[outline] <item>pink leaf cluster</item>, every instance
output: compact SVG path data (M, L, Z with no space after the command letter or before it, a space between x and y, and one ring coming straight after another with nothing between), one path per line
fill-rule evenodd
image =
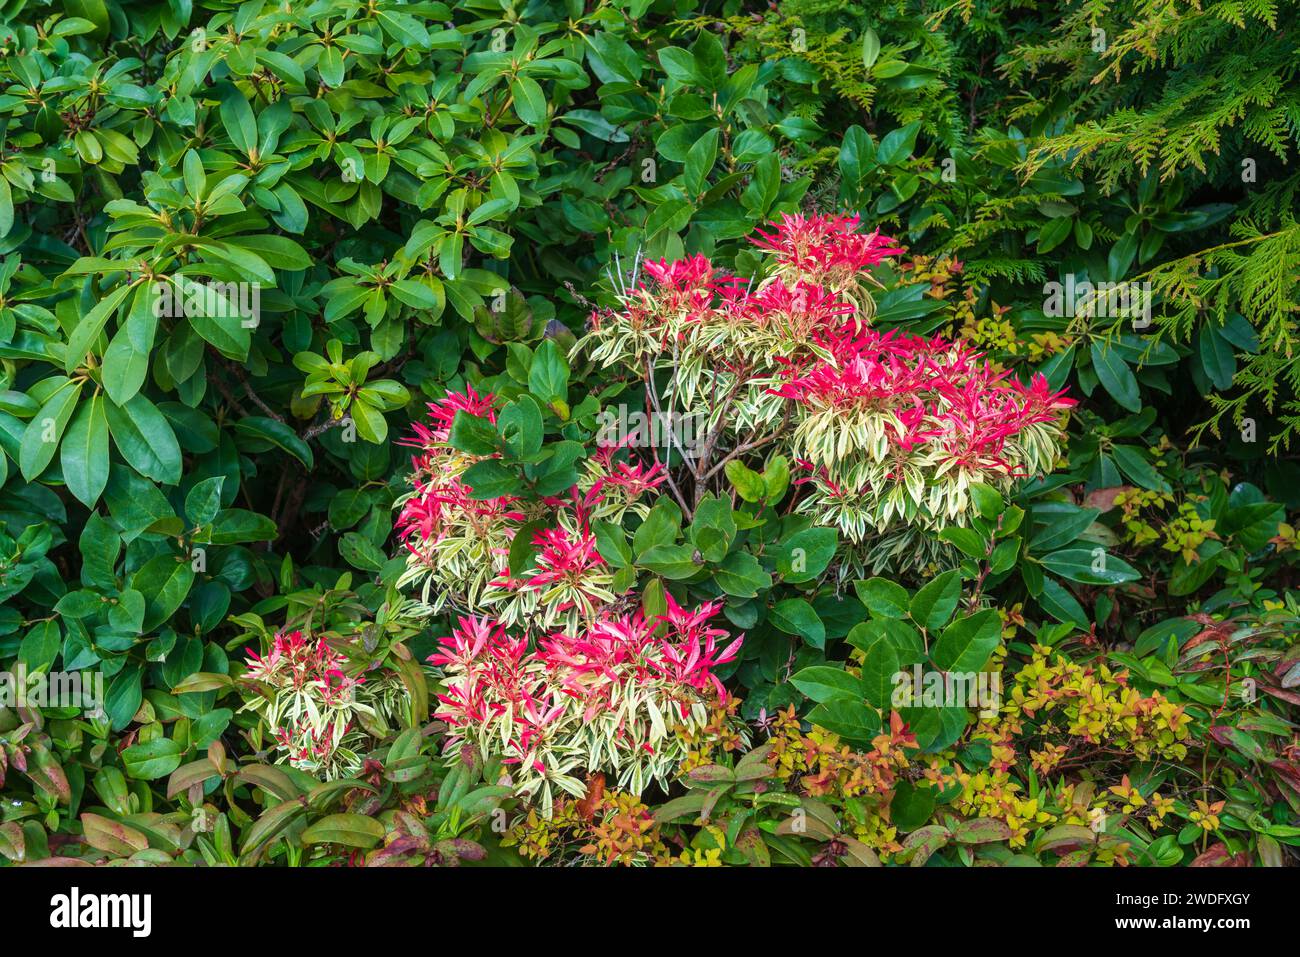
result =
M866 234L858 232L861 218L854 216L815 215L810 216L783 214L781 220L770 233L761 231L754 244L774 254L778 264L815 276L823 276L833 271L857 273L876 265L888 257L900 255L903 251L891 238L874 231Z
M249 657L244 680L265 684L269 697L256 699L263 705L270 732L292 765L314 769L323 761L328 764L343 737L351 730L351 720L314 720L314 716L327 715L336 710L341 714L354 709L356 693L366 679L347 675L344 671L345 658L329 647L323 639L312 641L298 631L276 634L271 647L264 657L251 648L246 649ZM287 706L294 701L312 701L312 709Z
M783 215L771 233L760 233L753 243L774 255L778 273L754 289L746 279L718 271L708 258L700 254L677 260L648 261L643 266L654 287L641 297L629 297L621 307L617 322L634 329L662 329L663 337L686 334L675 325L690 327L717 322L760 329L781 326L800 336L837 326L856 311L854 305L841 299L835 289L865 270L902 251L893 240L876 232L858 233L858 217ZM596 330L613 317L596 311L590 318L590 326Z
M289 689L315 692L322 702L331 705L345 699L365 679L349 677L343 670L345 658L330 648L323 639L312 642L299 631L276 634L271 648L264 657L251 648L246 649L249 656L246 678L264 682L277 689Z
M429 662L445 669L449 677L436 714L451 725L453 746L466 737L476 738L486 725L505 725L509 730L505 750L508 762L527 762L538 771L545 771L535 754L551 741L547 735L563 728L571 733L614 711L628 690L656 695L661 706L673 706L684 721L693 702L726 692L713 670L735 658L744 639L738 638L723 645L728 633L707 623L721 606L713 602L692 610L681 608L669 595L667 612L648 620L640 609L629 615L603 615L579 632L557 631L530 649L527 639L510 637L503 625L488 619L465 616Z
M413 423L414 437L401 442L420 451L412 457L412 484L416 492L404 504L395 522L399 537L411 551L419 553L418 545L439 540L447 533L449 524L457 530L464 521L480 526L505 520L522 520L522 515L515 506L517 500L507 497L479 500L471 498L472 489L459 477L466 463L448 444L451 425L457 412L462 410L495 423L494 396L490 393L481 396L470 385L462 392L450 392L441 400L428 404L429 424Z
M1035 375L1028 386L985 362L981 353L939 337L928 339L896 332L843 328L820 341L833 358L787 364L787 381L773 392L815 411L891 412L896 422L886 429L892 447L903 453L925 444L939 452L939 460L974 469L1012 469L1002 456L1005 444L1033 424L1056 421L1060 411L1076 404L1061 392L1052 392L1044 376Z

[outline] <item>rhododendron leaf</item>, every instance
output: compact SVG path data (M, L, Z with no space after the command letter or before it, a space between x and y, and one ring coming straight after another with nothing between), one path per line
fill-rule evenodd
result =
M981 670L1001 640L1001 620L996 610L989 609L955 621L945 629L933 647L931 656L934 666L943 671L977 672Z
M1004 540L998 544L989 558L989 569L992 574L999 575L1009 570L1015 563L1021 543L1019 538Z
M703 566L703 560L697 561L695 557L695 549L688 545L678 545L667 544L652 546L638 556L637 564L667 579L674 580L689 578L698 572Z
M1030 540L1029 546L1031 551L1041 554L1072 543L1091 526L1101 510L1096 508L1083 508L1067 503L1050 502L1034 508L1035 523L1042 523L1041 527Z
M221 491L226 476L217 476L197 482L187 494L185 500L185 514L189 522L194 525L201 525L211 522L216 516L221 506Z
M182 468L182 453L172 426L158 408L142 394L138 394L121 407L109 401L105 404L109 430L120 453L138 472L158 482L174 484L179 482Z
M984 483L972 483L969 488L969 493L981 517L988 519L992 519L1001 514L1005 506L1002 496L997 490Z
M498 451L500 443L497 427L490 421L461 409L456 411L451 427L448 440L453 448L474 455L492 455Z
M940 539L954 545L967 556L977 559L983 559L988 553L988 545L984 537L973 529L956 526L947 526L940 531Z
M471 489L470 498L482 501L509 495L515 495L522 491L523 484L520 478L497 459L487 459L471 466L462 476L462 482Z
M385 554L367 538L356 532L346 532L339 542L340 555L352 566L366 572L378 572L383 566L386 560Z
M766 485L761 475L745 466L739 459L733 459L726 464L724 471L733 486L744 501L753 503L762 500L766 494Z
M770 619L775 626L785 633L797 636L816 648L824 648L826 633L825 625L807 600L802 598L789 598L776 603L771 610Z
M62 435L76 408L83 384L59 377L57 387L53 389L39 411L27 425L24 431L18 460L23 478L29 480L35 479L48 465L55 453Z
M101 300L83 316L69 335L66 347L65 371L70 373L85 361L87 355L98 341L110 317L114 315L118 307L132 291L132 286L122 285Z
M1130 565L1099 547L1063 549L1042 557L1042 563L1047 569L1068 580L1091 585L1112 585L1135 580L1140 576Z
M928 631L940 628L948 621L960 600L961 590L961 580L959 571L951 570L937 577L919 589L910 601L908 612L913 621Z
M536 401L530 395L523 395L503 409L498 419L497 430L506 442L507 448L513 457L523 460L527 460L536 455L543 445L543 419L542 412Z
M690 203L683 199L670 199L653 208L647 217L644 226L644 230L647 240L653 239L664 231L673 234L680 232L689 222L694 209Z
M787 582L796 583L811 581L824 572L835 553L838 537L834 529L824 528L809 528L794 534L775 551L776 570Z
M1084 629L1089 628L1089 620L1087 614L1074 596L1056 579L1044 575L1042 583L1042 590L1038 600L1043 609L1059 622L1070 623Z
M1171 487L1149 461L1146 453L1139 448L1122 445L1113 445L1109 451L1116 465L1124 475L1136 484L1151 490L1166 493L1171 493Z
M235 422L234 427L241 450L255 452L278 448L297 458L309 470L314 466L314 457L310 447L286 424L264 416L247 416Z
M81 502L92 508L98 500L107 481L110 466L109 457L109 434L104 408L104 396L97 393L79 406L68 427L60 446L60 466L67 489Z
M1090 349L1093 365L1098 379L1112 397L1123 407L1133 412L1138 412L1142 408L1138 383L1132 371L1116 349L1100 342L1094 342Z
M862 59L865 68L869 71L877 60L881 49L881 44L875 29L867 28L864 32L862 42Z
M845 699L860 704L863 699L861 680L841 669L827 665L817 665L802 669L789 679L809 699L821 703L838 698Z
M876 616L896 619L905 617L908 613L909 597L907 590L900 585L887 579L877 577L867 580L854 582L854 589L860 601Z
M726 594L738 597L755 597L759 591L770 588L773 580L753 555L746 551L737 551L729 555L714 571L715 581Z
M553 339L546 339L534 354L528 376L529 391L544 404L548 405L554 401L567 399L570 370L568 364L559 347Z
M1074 365L1076 346L1071 347L1046 359L1038 368L1038 373L1045 377L1051 389L1056 390L1063 388Z
M883 632L862 648L864 657L861 672L862 694L870 705L884 711L890 710L899 675L902 674L900 657L891 639Z
M633 550L638 556L654 546L674 543L680 531L681 511L665 496L658 501L645 520L636 530L633 536Z
M860 700L852 700L847 697L836 697L821 703L809 711L807 720L839 735L847 741L867 745L880 733L881 725L877 712L864 706Z
M882 138L876 151L876 160L879 164L887 166L897 164L911 155L920 127L920 121L914 121L906 125L891 131Z
M1037 253L1043 254L1057 247L1069 237L1073 229L1074 222L1072 218L1065 216L1060 218L1049 219L1039 228L1038 233Z
M461 274L463 253L464 235L459 232L449 232L444 235L439 242L439 266L447 280L455 280ZM460 291L458 286L453 285L446 288L450 298L456 299L452 294Z
M720 129L714 128L699 139L688 152L683 174L688 195L696 197L703 193L707 184L707 177L716 162Z
M1117 282L1125 278L1138 250L1138 235L1129 231L1118 239L1108 255L1108 271L1110 280Z

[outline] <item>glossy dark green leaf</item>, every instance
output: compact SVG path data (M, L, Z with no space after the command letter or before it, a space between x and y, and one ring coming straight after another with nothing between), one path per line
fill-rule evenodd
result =
M80 404L68 427L60 447L60 466L69 491L86 506L93 507L100 497L108 480L109 466L109 430L103 395L96 394Z

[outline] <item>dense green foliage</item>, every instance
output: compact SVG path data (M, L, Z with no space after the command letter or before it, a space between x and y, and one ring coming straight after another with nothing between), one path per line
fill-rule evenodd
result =
M1189 863L1195 858L1293 864L1300 839L1300 600L1295 591L1300 470L1289 449L1299 424L1300 182L1300 43L1294 3L965 3L657 0L247 3L7 0L0 12L0 669L102 674L105 709L0 707L0 861L79 856L193 863L324 862L357 848L370 863L547 860L830 863ZM877 272L874 325L961 339L1022 380L1037 372L1078 400L1056 468L1003 494L979 488L967 523L929 537L920 562L883 550L851 566L835 533L799 513L789 458L737 436L707 468L679 470L652 508L601 522L595 531L616 592L648 612L720 600L719 623L746 638L738 660L718 669L731 695L672 786L635 796L602 783L543 818L502 784L500 759L465 751L448 768L429 706L444 689L426 661L456 616L412 613L393 506L408 489L410 431L430 403L469 385L512 410L496 424L461 419L449 444L485 456L473 487L542 507L579 481L607 408L648 404L646 382L575 351L593 308L615 307L646 261L700 254L746 278L763 267L749 238L784 213L848 210L907 249ZM291 630L330 640L379 697L350 776L328 782L275 762L273 730L247 702L243 651ZM994 717L961 707L890 708L889 675L919 667L999 671L1008 709ZM1051 308L1047 285L1067 278L1144 289L1150 318ZM1097 695L1126 710L1100 717L1086 712ZM510 572L530 567L527 547L510 549Z

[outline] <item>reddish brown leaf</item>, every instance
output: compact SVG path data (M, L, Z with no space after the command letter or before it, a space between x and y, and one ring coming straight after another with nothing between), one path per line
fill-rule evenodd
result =
M605 787L605 778L603 774L597 773L589 777L586 796L577 803L579 813L584 821L591 822L603 798Z
M1193 860L1190 866L1195 867L1245 867L1250 865L1247 856L1244 852L1232 856L1226 845L1220 842L1212 846Z
M1085 507L1099 508L1103 513L1109 511L1115 507L1115 498L1120 494L1132 490L1133 486L1125 486L1110 487L1093 490L1086 495L1083 503Z

